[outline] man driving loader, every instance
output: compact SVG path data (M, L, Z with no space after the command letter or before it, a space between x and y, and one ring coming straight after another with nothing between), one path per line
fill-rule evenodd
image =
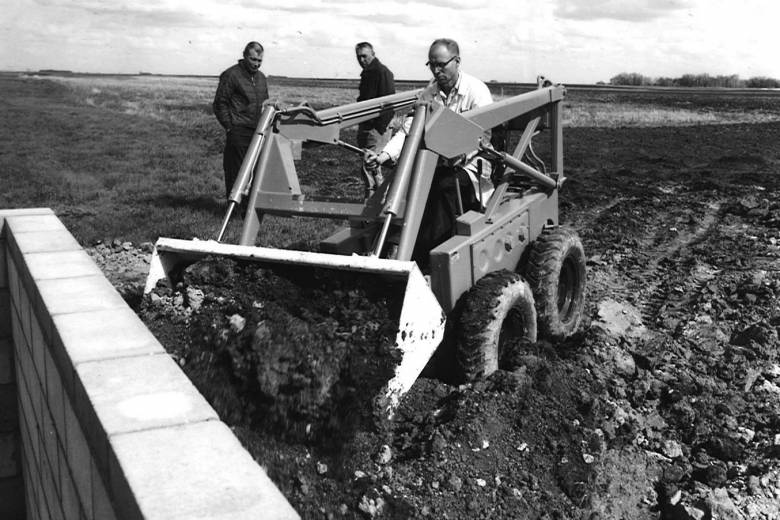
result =
M478 156L476 150L466 156L453 161L441 159L435 171L413 255L413 259L425 265L431 249L451 236L459 213L471 210L479 210L492 192L493 185L490 179L491 167L489 162ZM459 45L454 40L442 38L434 40L429 49L427 65L434 77L420 94L420 100L442 105L459 114L494 102L486 84L461 70ZM367 167L372 168L390 161L397 162L413 118L407 117L402 127L379 153L367 152L364 160Z

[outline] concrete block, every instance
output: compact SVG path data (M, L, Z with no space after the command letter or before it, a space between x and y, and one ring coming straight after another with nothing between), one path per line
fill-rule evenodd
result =
M298 515L262 469L242 446L226 425L217 421L208 421L194 424L115 435L110 438L116 459L112 462L110 484L113 498L119 497L119 507L136 503L145 519L181 519L218 517L236 519L272 518L277 519L299 519ZM133 491L134 497L128 496L128 484Z
M6 339L0 338L0 385L14 382L14 350L11 337L10 335L5 338Z
M66 519L81 519L84 515L84 511L80 500L71 474L64 453L60 453L60 460L60 485L63 511Z
M31 304L28 293L24 290L20 290L18 303L16 307L16 316L20 323L24 340L29 347L31 344L31 331L30 326ZM12 315L12 323L14 318Z
M22 328L22 321L17 314L17 310L12 304L12 317L11 321L12 339L15 349L15 356L30 355L28 343L25 337Z
M22 410L22 414L27 422L31 433L36 434L42 419L42 407L43 393L40 386L40 382L36 375L31 356L21 352L19 361L20 369L20 376L17 380L17 385L19 389L19 394Z
M3 220L10 217L19 216L42 215L54 215L54 212L49 208L20 208L18 209L0 209L0 227L2 227Z
M218 420L218 416L174 361L166 354L159 354L81 363L76 370L87 400L95 410L101 426L107 435L210 420Z
M7 243L4 238L0 234L0 288L8 288L8 281L7 264L6 255ZM2 228L1 224L0 228Z
M66 351L73 364L104 359L149 354L163 353L164 349L135 313L121 301L121 305L106 311L98 309L84 312L75 312L54 316L55 341L58 347Z
M95 520L116 520L117 516L107 489L96 467L94 465L92 469L93 482L92 480L93 496L93 508Z
M39 489L37 508L37 519L42 520L50 520L51 516L48 510L48 499L46 495L42 483Z
M42 475L43 481L43 485L47 499L47 505L49 513L49 518L52 520L65 520L62 508L62 500L55 486L55 480L58 476L51 472L46 472Z
M0 339L11 336L10 322L11 324L11 311L10 294L7 287L3 288L0 288Z
M126 303L106 279L102 275L37 281L37 291L34 303L36 314L40 319L45 338L51 343L57 344L58 340L54 330L53 319L58 315L89 312L119 308L127 308ZM69 365L63 352L53 352L57 363L63 362L62 369ZM67 377L67 371L62 370L63 377Z
M18 307L20 286L18 269L10 256L10 254L6 248L6 251L2 252L6 259L6 263L8 287L12 305L17 305Z
M41 459L40 474L42 487L49 512L53 517L54 513L52 506L60 502L59 496L55 489L54 482L58 475L55 477L53 470L48 457L44 453Z
M5 215L5 222L10 232L15 233L20 233L44 231L49 231L66 230L65 226L53 212L31 212L27 214L19 214L15 215L11 214Z
M87 253L82 250L74 251L34 253L26 254L25 259L32 280L37 280L102 275L101 271Z
M45 399L46 391L45 356L48 348L44 338L41 326L36 316L33 313L30 317L30 326L29 349L31 353L34 366L40 382L41 389Z
M47 406L51 414L61 446L66 446L66 426L63 400L68 398L64 393L59 371L55 365L52 357L47 349L44 354L44 358L46 378L46 398Z
M36 314L43 316L45 312L52 316L68 313L79 313L127 307L125 302L106 278L101 275L70 278L62 278L38 281L37 285L40 297L40 302L36 302L36 307L39 303L43 308Z
M54 487L59 497L60 493L59 489L60 481L59 454L61 450L57 434L52 417L47 408L44 408L44 419L40 430L46 459L48 462Z
M37 483L39 480L37 474L37 464L31 461L29 448L29 439L22 431L23 441L23 456L22 460L23 474L23 478L25 485L25 491L27 518L33 518L33 512L36 511L38 499L37 492Z
M22 443L30 461L37 465L38 461L34 446L37 446L37 426L35 422L35 414L32 403L30 393L26 387L26 383L20 369L17 382L19 390L19 425L22 436Z
M21 254L25 255L30 253L53 252L81 250L81 246L63 226L63 230L45 231L33 231L21 233L13 232L9 235L7 240L13 252L14 245Z
M65 452L68 470L72 478L79 500L83 507L85 515L89 518L93 518L92 501L92 481L91 470L93 457L78 419L69 401L64 399L64 405L67 431L66 436L67 441Z
M21 444L16 432L0 432L0 479L17 476L21 473L20 460L20 454Z

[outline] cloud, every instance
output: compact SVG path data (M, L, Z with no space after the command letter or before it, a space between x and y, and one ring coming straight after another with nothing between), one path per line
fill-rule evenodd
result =
M439 8L456 9L460 10L465 9L481 9L487 7L488 2L484 1L480 2L472 0L429 0L425 1L415 0L394 0L394 2L384 2L382 6L388 6L388 4L416 4L416 6L423 9L428 8ZM338 0L330 3L347 4L357 4L364 5L366 0ZM375 8L377 6L371 6Z
M688 0L559 0L554 12L555 16L565 19L580 20L614 20L634 22L641 22L660 18L672 13L690 8L692 3Z
M36 3L46 8L62 10L72 13L82 13L92 18L100 18L112 23L138 28L155 27L202 27L208 24L209 20L194 9L175 2L162 2L147 0L128 1L80 0L71 1L67 0L35 0Z

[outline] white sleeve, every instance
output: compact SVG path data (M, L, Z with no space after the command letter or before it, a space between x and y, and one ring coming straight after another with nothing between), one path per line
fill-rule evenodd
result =
M401 127L392 137L385 146L382 151L387 153L393 162L397 162L399 158L407 135L411 127L413 117L410 116L405 117Z
M405 140L411 128L414 112L412 109L403 122L401 127L392 137L382 150L387 153L393 162L397 162L400 157ZM419 93L418 100L429 100L433 99L436 88L435 80L431 80L427 86Z
M472 108L476 108L488 105L493 103L493 99L489 89L486 84L480 81L477 81L474 90L474 99Z

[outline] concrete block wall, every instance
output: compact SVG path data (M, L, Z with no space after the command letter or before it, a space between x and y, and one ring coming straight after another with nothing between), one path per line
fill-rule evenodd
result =
M18 512L26 509L26 519L92 519L109 520L218 518L222 519L299 518L295 511L201 395L52 212L45 210L0 210L0 406L3 399L16 400L18 412L5 420L0 416L0 504L15 495ZM2 488L3 478L16 483L16 494Z
M21 443L17 403L18 395L15 373L11 318L11 305L6 266L4 235L0 231L0 518L13 520L25 517L25 497L21 463Z

